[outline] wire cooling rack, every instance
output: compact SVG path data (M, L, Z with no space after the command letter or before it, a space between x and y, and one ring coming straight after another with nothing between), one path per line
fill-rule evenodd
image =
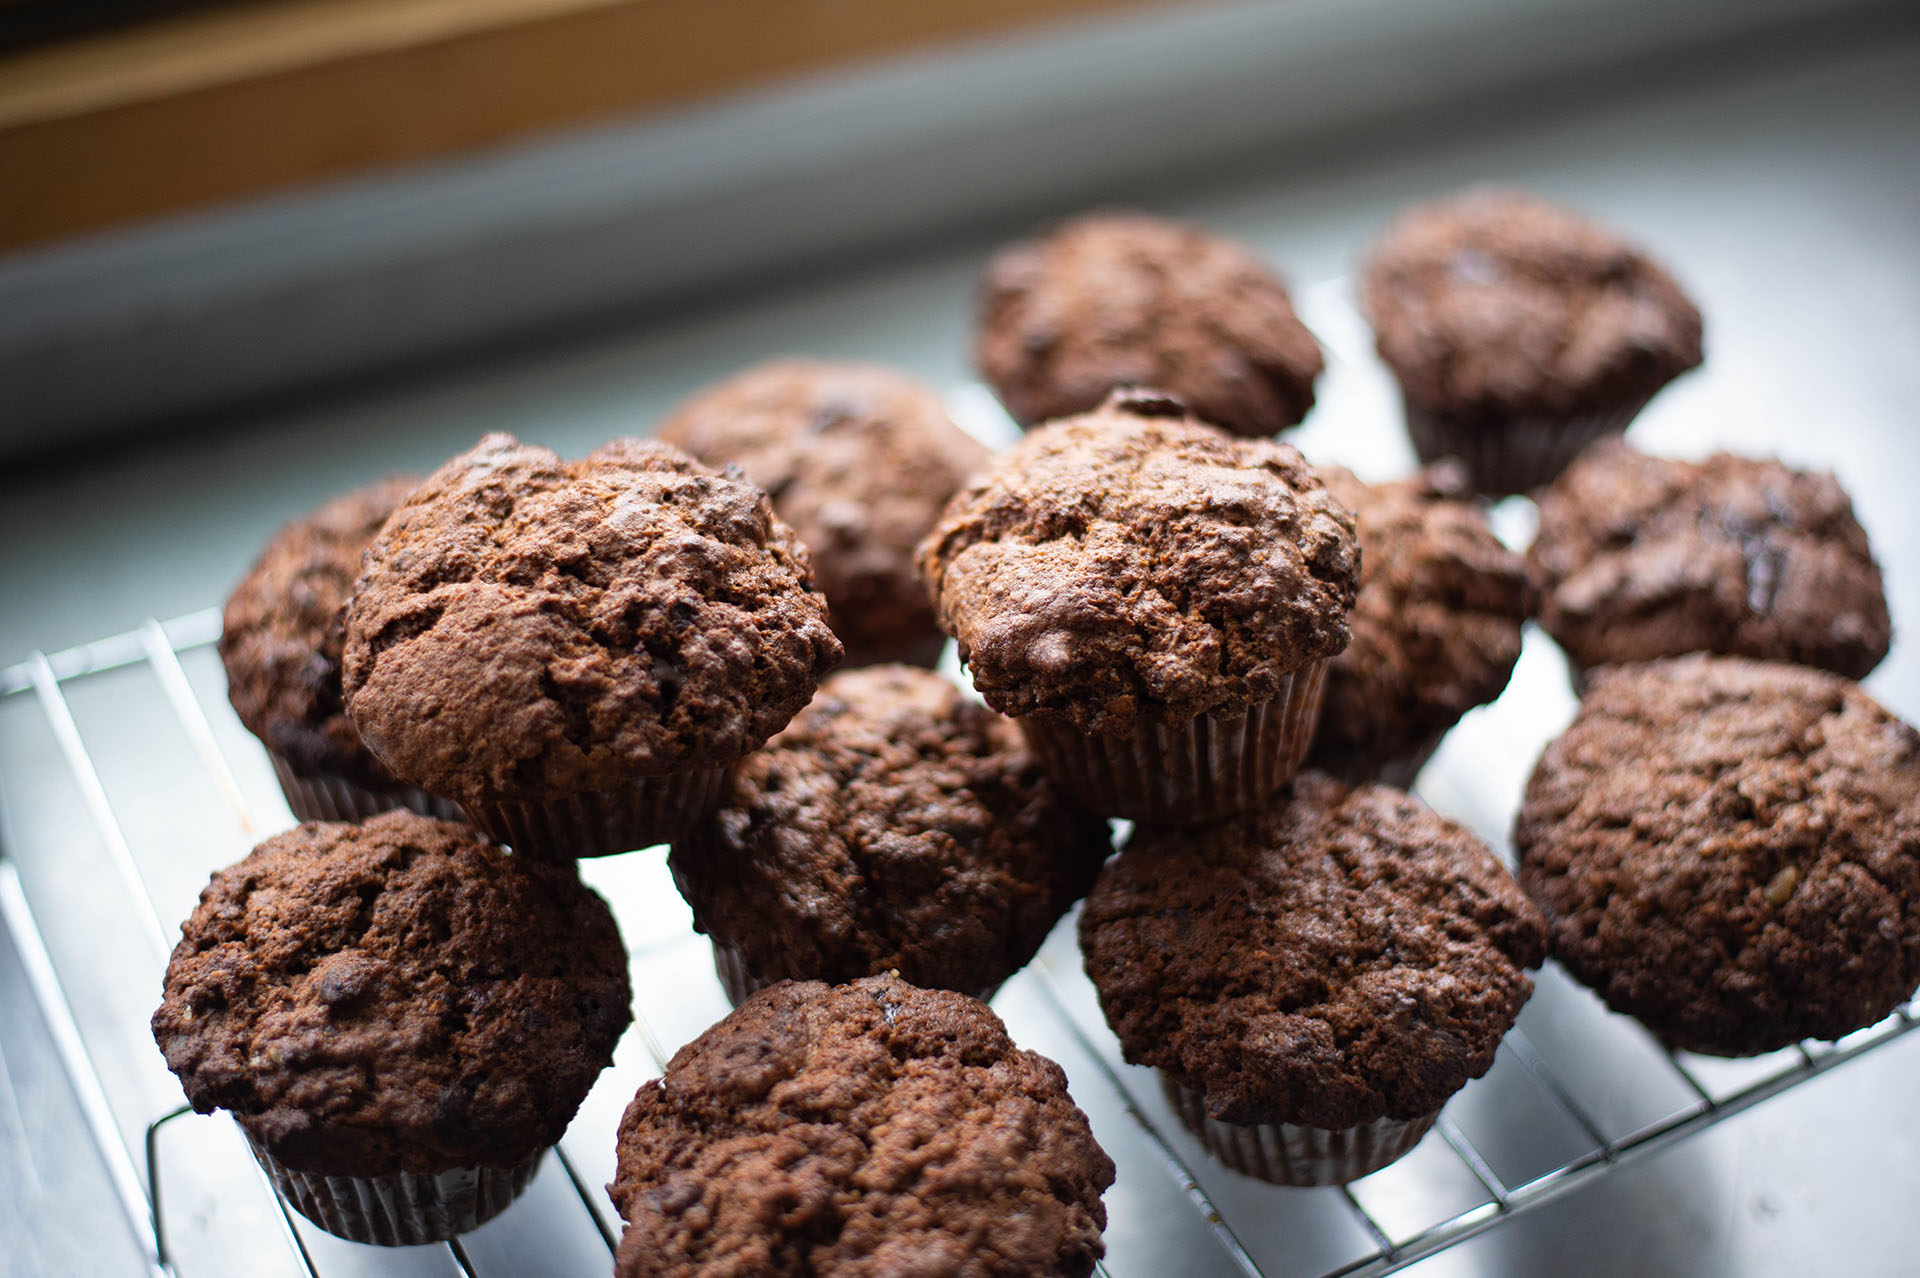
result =
M633 958L636 1025L525 1198L477 1232L444 1247L385 1250L342 1242L309 1225L277 1197L226 1120L191 1116L146 1031L170 943L210 872L291 821L263 753L229 710L214 644L220 617L213 609L0 670L1 908L116 1194L156 1274L401 1275L604 1274L620 1225L600 1187L611 1177L617 1116L640 1082L662 1071L670 1051L726 1012L726 1002L656 850L584 864L583 871L614 907ZM1069 920L994 1002L1017 1040L1058 1060L1121 1173L1109 1196L1107 1275L1381 1275L1399 1270L1681 1140L1916 1028L1912 1007L1836 1044L1810 1044L1750 1061L1724 1062L1670 1053L1550 968L1490 1074L1455 1097L1423 1144L1404 1161L1344 1189L1286 1190L1241 1177L1210 1161L1167 1109L1150 1072L1124 1065L1081 970ZM1533 753L1572 709L1563 674L1534 635L1508 698L1522 713L1471 715L1421 781L1425 797L1502 846L1506 815Z

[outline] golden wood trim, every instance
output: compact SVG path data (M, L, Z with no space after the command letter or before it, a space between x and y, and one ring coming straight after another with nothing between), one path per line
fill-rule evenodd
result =
M0 250L115 223L502 142L546 130L706 96L783 74L1050 19L1139 4L1148 0L288 0L194 14L0 59Z

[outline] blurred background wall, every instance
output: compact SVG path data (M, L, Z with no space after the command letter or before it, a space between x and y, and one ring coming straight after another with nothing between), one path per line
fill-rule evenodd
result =
M1915 6L1874 0L1184 0L257 0L70 3L0 1L0 460L56 456L101 436L217 422L306 392L704 305L738 290L939 236L1141 192L1234 162L1315 163L1389 133L1402 143L1433 110L1537 110L1868 33L1915 17Z

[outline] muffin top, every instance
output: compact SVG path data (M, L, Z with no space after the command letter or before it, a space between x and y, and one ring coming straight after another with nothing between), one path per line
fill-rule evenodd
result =
M961 482L987 462L989 451L951 422L934 391L891 369L858 363L787 359L761 364L689 398L661 426L658 437L712 466L737 462L749 480L769 493L776 512L805 542L849 666L906 659L932 664L942 640L924 585L913 565L913 551Z
M1060 715L1085 731L1125 732L1139 714L1154 710L1176 722L1214 709L1269 701L1293 669L1343 650L1360 569L1353 514L1332 495L1294 447L1269 441L1234 439L1201 424L1172 399L1120 391L1096 412L1040 427L960 490L919 553L942 627L957 639L977 688L990 704L1010 715Z
M396 511L370 549L346 619L344 682L349 713L367 743L400 779L470 805L492 798L542 800L732 762L785 726L840 657L803 545L773 513L765 495L734 473L716 473L664 445L623 438L574 462L494 433L438 470Z
M630 1020L626 956L610 912L571 870L512 857L462 826L401 811L359 823L309 823L268 839L242 861L215 874L185 925L166 972L163 1003L152 1019L153 1034L196 1111L228 1108L255 1140L296 1171L360 1177L513 1163L560 1137Z
M1372 784L1353 789L1323 774L1303 772L1267 808L1199 830L1140 827L1094 887L1079 922L1085 963L1128 1062L1156 1066L1178 1084L1203 1094L1210 1115L1230 1123L1285 1122L1337 1130L1385 1118L1408 1120L1432 1113L1471 1078L1484 1074L1532 988L1525 970L1543 960L1546 936L1539 914L1479 839L1400 791Z
M1668 273L1607 230L1568 210L1521 192L1477 189L1404 212L1379 239L1364 269L1361 297L1382 357L1394 370L1411 404L1459 415L1568 414L1636 406L1675 377L1701 363L1701 317Z
M756 977L842 981L891 970L916 985L975 993L995 986L1029 961L1053 925L1088 889L1111 848L1107 822L1066 805L1039 771L1014 724L964 697L945 677L913 667L885 666L835 674L784 732L741 764L728 799L696 835L676 844L669 862L699 929L742 952Z
M1528 554L1528 567L1540 591L1542 624L1579 666L1591 666L1703 651L1812 665L1858 679L1875 667L1890 649L1891 625L1880 572L1846 493L1830 474L1795 471L1774 460L1715 454L1701 463L1655 458L1617 441L1590 449L1540 498L1538 534Z
M419 483L415 476L394 476L338 496L279 530L226 601L219 648L234 709L247 728L302 773L332 773L376 789L393 785L393 778L365 746L345 714L341 693L342 616L365 550L388 516Z
M1470 500L1467 476L1455 463L1441 463L1408 480L1368 485L1337 465L1319 467L1331 493L1356 511L1362 562L1360 589L1350 618L1352 641L1331 665L1320 725L1306 764L1356 781L1376 776L1383 765L1415 755L1469 709L1500 696L1518 658L1531 600L1523 560L1497 540L1479 506Z
M837 987L787 982L762 991L675 1055L664 1077L644 1084L622 1120L612 1200L628 1223L615 1266L622 1278L734 1273L762 1278L827 1278L910 1273L919 1278L1079 1278L1092 1272L1106 1218L1100 1195L1113 1182L1114 1165L1096 1143L1056 1064L1012 1045L1000 1020L981 1002L950 991L927 991L886 975Z
M1098 213L1061 222L1041 237L1004 248L989 263L981 290L975 338L976 361L1012 415L1025 425L1095 409L1117 387L1151 386L1179 395L1204 420L1243 436L1267 436L1301 421L1314 402L1313 385L1323 366L1319 345L1295 314L1287 289L1259 258L1241 246L1192 226L1133 213Z
M1878 1020L1911 994L1920 978L1920 736L1844 679L1822 672L1737 658L1697 655L1593 671L1573 726L1547 748L1528 785L1516 827L1521 882L1548 914L1554 956L1617 1010L1634 1016L1675 1047L1721 1054L1763 1053L1807 1037L1834 1038Z

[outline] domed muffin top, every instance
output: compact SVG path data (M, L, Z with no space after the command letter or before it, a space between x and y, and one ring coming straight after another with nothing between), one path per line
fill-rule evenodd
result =
M1440 463L1409 479L1367 485L1339 466L1319 468L1332 494L1356 511L1362 559L1361 585L1350 618L1352 641L1331 665L1320 723L1306 765L1356 781L1374 778L1383 766L1415 756L1472 707L1492 701L1504 690L1521 651L1523 627L1533 605L1523 558L1500 543L1478 505L1470 499L1465 474L1454 464Z
M1030 960L1054 924L1087 890L1111 849L1108 822L1067 805L1043 776L1014 724L966 697L943 675L902 665L835 673L788 728L741 764L728 797L695 836L676 842L670 865L700 929L741 952L756 977L842 981L892 970L916 985L974 993L994 987Z
M678 1278L717 1265L770 1278L833 1278L909 1272L929 1278L1082 1278L1092 1272L1106 1218L1100 1197L1115 1175L1053 1061L1013 1046L997 1016L975 999L880 976L841 986L787 982L762 991L675 1055L663 1078L644 1084L620 1124L618 1172L609 1192L628 1225L615 1264L621 1278Z
M1300 421L1314 403L1314 382L1324 366L1318 343L1297 317L1285 286L1255 253L1197 227L1134 213L1110 212L1072 218L1037 238L1006 247L991 260L981 290L975 338L976 361L1012 415L1027 425L1094 409L1117 387L1156 387L1180 396L1202 419L1237 435L1269 436Z
M1554 956L1618 1010L1634 1016L1674 1046L1712 1053L1746 1054L1782 1048L1806 1037L1835 1038L1885 1017L1920 984L1920 735L1845 679L1816 670L1729 657L1697 655L1590 671L1579 715L1544 753L1526 788L1514 833L1521 883L1548 914Z
M1546 935L1539 913L1480 840L1404 793L1375 784L1354 788L1309 771L1262 810L1196 830L1141 827L1096 884L1080 920L1086 966L1128 1060L1158 1067L1185 1088L1203 1093L1209 1114L1233 1124L1291 1123L1337 1130L1386 1118L1408 1120L1432 1113L1471 1078L1484 1074L1532 988L1524 969L1543 961Z
M346 621L345 688L349 714L371 748L404 781L470 804L493 798L541 800L621 784L630 779L725 765L751 751L786 724L842 655L812 581L807 552L757 489L733 473L714 472L664 444L618 439L576 462L496 433L436 471L396 513L370 548Z
M1862 678L1888 654L1892 630L1881 574L1846 492L1830 474L1793 470L1777 461L1718 453L1699 462L1650 457L1617 440L1589 449L1539 500L1539 531L1528 553L1528 566L1541 593L1541 623L1581 667L1706 651L1822 667L1851 678Z
M1173 400L1144 393L1116 393L1100 410L1040 427L962 488L920 550L920 561L944 629L957 638L977 688L990 704L1011 715L1055 714L1091 731L1122 732L1142 713L1155 712L1176 721L1214 710L1269 701L1292 671L1344 649L1360 566L1352 513L1332 495L1296 449L1273 441L1236 439L1201 424Z
M556 1141L604 1067L630 1018L626 955L609 909L566 867L553 867L511 856L461 825L394 811L360 824L311 822L264 841L244 860L215 874L185 925L166 973L164 1002L152 1018L154 1036L196 1110L229 1109L254 1139L296 1171L363 1177L513 1163Z
M1667 272L1608 230L1565 208L1527 194L1484 188L1405 211L1382 235L1363 270L1362 299L1382 357L1394 370L1410 403L1457 416L1541 413L1559 415L1634 407L1702 359L1700 313Z

